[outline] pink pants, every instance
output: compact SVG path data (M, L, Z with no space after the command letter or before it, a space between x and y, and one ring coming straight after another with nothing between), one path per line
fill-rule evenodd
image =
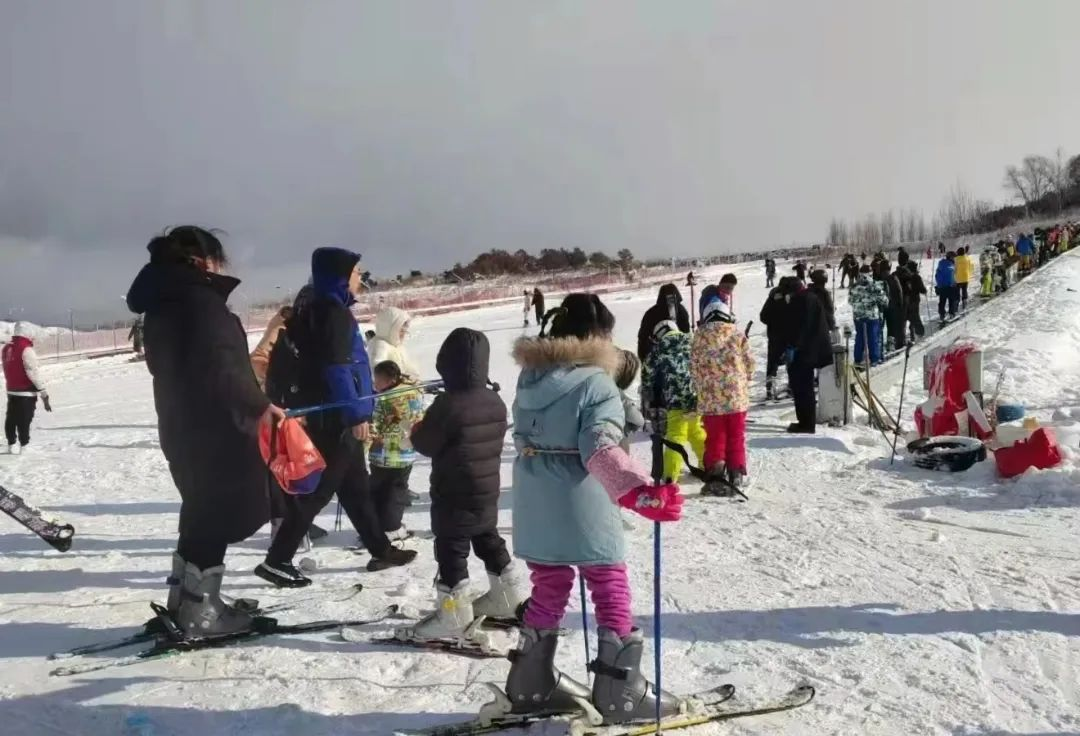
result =
M621 638L628 636L632 630L631 599L625 563L583 566L579 569L592 596L597 624L613 631ZM560 626L567 608L575 579L575 569L571 566L546 565L529 562L528 566L531 572L532 592L524 617L525 624L536 629L554 629Z
M704 463L706 471L720 463L724 463L733 470L745 472L747 468L746 451L746 411L735 413L703 416L703 421L706 433L706 439Z

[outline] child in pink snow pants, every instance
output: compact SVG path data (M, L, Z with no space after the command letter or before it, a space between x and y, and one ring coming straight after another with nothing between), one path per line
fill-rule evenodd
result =
M633 624L620 507L628 508L654 521L675 521L681 514L682 497L676 485L653 486L648 473L621 448L625 418L621 395L612 378L620 365L620 356L610 337L615 319L596 295L570 294L555 313L549 335L518 340L513 354L521 369L514 408L514 437L518 455L514 465L513 515L515 555L525 560L531 572L532 590L505 691L515 712L577 712L589 701L611 723L654 717L658 697L663 712L674 713L679 701L665 693L657 693L640 672L643 635ZM591 689L560 672L553 664L561 625L573 590L577 570L591 593L598 629L598 653L590 668L597 674Z

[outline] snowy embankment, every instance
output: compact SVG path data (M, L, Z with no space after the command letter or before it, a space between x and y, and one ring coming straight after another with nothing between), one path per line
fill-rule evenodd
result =
M859 424L793 438L780 431L787 407L754 412L749 439L753 483L748 504L692 497L683 520L664 529L663 608L665 686L683 693L728 680L748 699L806 681L819 687L816 703L796 713L698 729L699 734L1064 734L1080 732L1080 557L1076 550L1078 465L1074 414L1080 422L1080 297L1067 289L1080 281L1080 258L1070 254L987 306L965 328L987 348L987 382L1006 367L1004 395L1023 401L1042 419L1058 418L1067 456L1064 466L999 484L989 462L957 477L918 470L900 460L890 468L881 434ZM44 654L131 630L148 615L147 600L161 599L176 529L177 498L158 447L150 383L143 364L109 359L47 368L56 413L39 417L31 455L0 458L0 482L79 527L75 547L66 555L45 551L38 540L0 518L0 706L6 734L117 734L136 722L156 736L198 733L296 736L377 734L469 716L488 696L481 682L504 680L508 664L344 642L334 635L282 638L68 679L49 678ZM372 575L361 572L365 558L343 549L355 536L342 530L313 552L321 566L315 586L331 587L362 579L368 588L349 603L318 603L281 616L284 621L358 615L394 601L413 611L430 606L435 569L429 540L415 540L422 559L410 568ZM508 355L513 339L522 334L520 306L510 305L418 320L409 347L417 363L431 367L441 339L457 324L482 325L492 343L492 374L511 403L516 372ZM639 625L652 632L652 525L634 518L629 561ZM229 552L229 592L273 602L290 598L250 575L267 543L267 529ZM616 341L631 348L642 311L655 300L652 290L605 296L618 320ZM740 280L735 303L741 322L756 317L766 293L760 263L733 267ZM571 676L586 678L576 602L557 661ZM513 447L506 444L501 529L509 535ZM423 501L405 519L421 534L430 527ZM912 367L907 406L919 401L920 371ZM413 488L425 491L429 467L424 461L414 471ZM752 341L763 374L765 345L758 326ZM838 318L847 322L846 292L838 291ZM889 407L898 399L898 386L882 392ZM472 562L473 581L482 586L483 568ZM648 449L642 437L634 449L644 460ZM333 526L332 506L319 523Z

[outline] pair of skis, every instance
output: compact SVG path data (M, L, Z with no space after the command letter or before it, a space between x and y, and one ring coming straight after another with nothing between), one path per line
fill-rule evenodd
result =
M760 700L743 707L734 704L735 688L731 685L724 685L689 698L686 712L654 721L606 725L590 723L588 718L576 714L530 713L482 716L471 721L400 732L408 736L481 736L513 729L523 729L539 723L557 721L567 722L570 736L647 736L692 728L697 726L795 710L808 704L814 699L816 689L806 684L778 697ZM501 691L491 685L501 699L506 697Z
M0 486L0 509L16 521L54 548L61 552L67 552L71 547L75 531L72 525L49 520L44 517L41 511L28 504L18 495Z
M680 455L691 476L702 481L704 485L700 494L709 497L724 497L731 498L739 502L749 501L748 496L739 488L728 482L726 478L715 475L704 469L694 466L691 462L686 448L680 444L662 437L660 441L664 447L673 451Z

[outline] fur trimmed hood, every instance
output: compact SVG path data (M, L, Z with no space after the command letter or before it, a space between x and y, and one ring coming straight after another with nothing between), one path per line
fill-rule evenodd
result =
M599 338L581 340L572 337L564 338L539 338L523 337L515 342L512 354L516 363L524 369L544 371L559 367L569 368L587 366L599 367L610 376L615 376L621 366L621 356L618 348L610 340Z

